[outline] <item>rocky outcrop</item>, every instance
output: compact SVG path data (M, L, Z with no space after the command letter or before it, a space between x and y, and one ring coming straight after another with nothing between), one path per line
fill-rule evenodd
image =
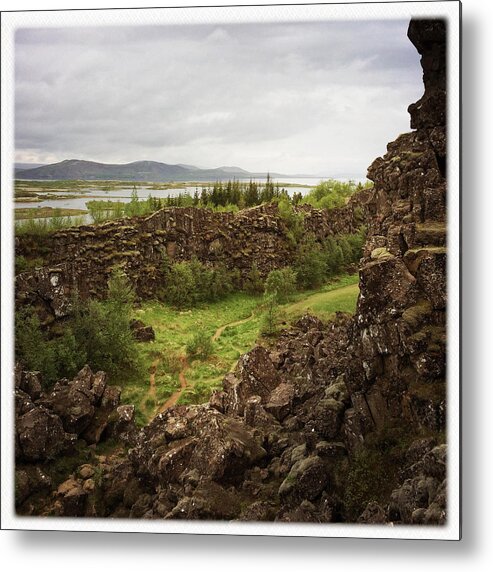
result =
M157 290L166 286L163 271L164 258L173 261L189 260L194 256L203 262L212 265L222 264L231 269L237 269L244 278L255 263L261 275L265 276L273 269L284 267L292 261L295 252L288 237L289 230L273 203L243 210L236 214L215 212L200 208L168 208L162 209L145 218L122 219L101 224L76 227L55 233L50 238L50 248L43 242L43 252L47 252L47 265L16 276L16 304L34 304L44 322L69 314L71 294L76 290L81 297L102 297L106 295L108 277L115 266L123 266L140 297L155 296ZM329 211L314 209L306 205L297 209L304 214L305 231L313 233L321 240L330 235L356 232L361 224L361 216L357 212L359 201L354 197L347 206ZM21 236L16 238L16 255L28 255L33 249L32 240Z
M147 342L155 340L155 333L152 326L146 326L142 321L137 319L133 319L130 323L130 328L135 339L140 342Z
M412 125L418 130L401 136L388 146L388 153L370 166L368 176L376 183L366 208L372 213L363 263L360 272L360 294L356 316L351 336L351 352L359 357L349 367L350 390L367 404L354 415L363 433L379 427L391 419L401 419L417 428L441 431L445 426L446 282L446 182L444 166L446 162L445 95L445 23L440 21L413 21L409 28L409 37L421 54L424 73L425 93L419 102L410 106Z
M136 430L133 421L133 406L119 406L120 388L106 384L106 375L102 372L93 373L86 365L71 382L65 379L58 381L48 395L42 392L41 379L38 372L25 372L17 365L15 373L15 431L16 481L16 498L19 506L30 496L51 487L52 481L49 475L49 467L58 458L64 456L70 457L83 441L84 446L97 444L106 435L120 436L124 435L128 438Z

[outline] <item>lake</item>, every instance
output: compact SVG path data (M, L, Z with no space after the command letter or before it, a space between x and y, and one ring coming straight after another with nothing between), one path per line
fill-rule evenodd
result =
M66 209L87 209L86 203L92 200L108 200L119 201L123 203L130 202L134 187L140 200L144 200L150 195L157 198L173 197L186 192L193 195L196 190L200 193L203 185L207 187L208 183L201 183L196 186L189 186L173 189L152 189L145 185L124 187L108 190L104 190L92 181L87 186L76 191L61 190L57 191L49 191L49 195L55 195L65 196L71 194L70 198L56 199L48 199L37 202L14 202L14 208L27 208L36 209L42 207L48 207ZM284 178L277 181L274 178L274 183L279 182L281 189L283 184L290 184L305 185L298 187L286 187L287 192L291 195L296 192L308 193L312 187L318 184L321 178ZM89 223L93 221L88 213L84 218L84 222ZM265 179L257 178L255 182L265 183ZM248 178L240 182L249 182ZM101 181L101 186L105 183Z

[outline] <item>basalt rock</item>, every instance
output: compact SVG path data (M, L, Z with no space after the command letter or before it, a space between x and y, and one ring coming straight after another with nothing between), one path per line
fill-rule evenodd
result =
M147 326L140 320L135 319L130 321L130 328L135 339L140 342L147 342L155 340L155 332L151 326Z
M44 323L69 315L71 295L76 291L81 298L92 297L105 298L107 290L107 280L114 265L122 266L135 287L137 294L143 298L155 296L157 291L166 286L163 264L164 257L172 261L190 260L192 256L209 265L223 264L230 269L237 269L245 279L254 262L263 278L272 270L286 266L294 260L294 251L288 236L289 230L273 203L243 210L238 213L220 213L200 208L164 208L147 217L110 221L97 225L88 225L66 229L51 235L47 265L18 275L16 279L16 305L30 304L35 306ZM304 216L305 231L313 233L320 241L331 235L354 233L360 229L361 220L356 211L362 207L356 195L346 206L331 211L315 209L307 205L297 208ZM33 245L29 238L19 237L16 241L16 255L28 256ZM153 339L151 329L139 332L147 341Z
M30 513L29 498L42 490L49 489L52 483L50 471L56 459L64 455L76 455L77 444L84 442L84 445L98 443L109 426L113 435L132 435L135 430L132 406L124 406L117 408L119 401L119 388L107 385L106 376L103 372L94 373L86 365L72 381L62 379L55 384L50 393L46 394L41 391L42 381L38 372L26 372L17 364L15 372L15 449L17 470L16 475L16 504L19 508L28 500L24 508ZM75 491L69 494L70 507L63 509L61 513L75 515ZM77 504L87 493L87 489L77 500Z

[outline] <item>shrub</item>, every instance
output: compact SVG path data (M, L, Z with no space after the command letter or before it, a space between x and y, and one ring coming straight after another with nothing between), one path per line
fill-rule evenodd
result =
M235 274L227 270L224 265L218 265L214 267L209 267L200 262L196 257L190 261L171 264L165 262L166 285L161 291L161 298L171 305L177 308L191 308L202 302L211 302L216 301L224 297L232 291Z
M327 276L327 255L322 249L321 245L316 241L313 235L308 235L301 244L296 257L295 267L298 284L301 288L314 288L320 286L325 280Z
M84 349L75 338L70 328L65 328L60 336L50 339L46 330L42 328L38 315L33 307L26 307L16 311L15 322L15 359L21 363L27 369L33 371L41 371L44 389L48 389L56 380L62 377L72 377L79 371L86 361L86 355Z
M288 197L282 196L278 203L278 211L281 218L284 222L288 230L287 237L291 244L294 246L301 240L304 232L304 225L303 223L304 217L303 213L296 213Z
M22 273L29 269L29 265L27 259L22 255L18 255L20 256L15 256L15 275Z
M328 237L324 244L324 249L326 256L326 268L327 276L333 276L340 272L344 264L344 256L342 251L335 238L333 237Z
M266 296L263 306L263 314L260 326L260 333L264 336L273 336L277 334L279 329L279 324L284 317L281 311L275 295L270 295Z
M263 293L265 286L260 273L257 266L255 262L253 262L252 266L245 280L244 287L245 291L250 294L255 295L259 295Z
M330 179L321 182L306 195L301 202L304 204L309 204L317 208L325 208L330 209L344 206L348 200L348 198L363 186L357 184L353 181L348 181L344 182Z
M204 330L200 330L193 335L193 337L187 342L186 348L187 356L192 359L196 359L205 360L213 353L213 343L211 338Z
M265 283L265 296L273 296L277 303L282 303L287 301L291 295L295 292L297 279L295 271L290 267L286 267L282 269L270 271Z
M179 372L182 367L180 357L176 352L171 351L167 351L165 355L160 359L158 366L158 371L161 371L166 374L175 374Z

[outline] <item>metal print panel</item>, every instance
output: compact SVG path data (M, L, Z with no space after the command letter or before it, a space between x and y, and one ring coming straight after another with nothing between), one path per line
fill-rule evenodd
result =
M2 13L2 111L7 119L2 134L2 327L7 343L2 343L2 521L5 528L323 536L458 539L460 535L459 422L459 2L390 3Z

